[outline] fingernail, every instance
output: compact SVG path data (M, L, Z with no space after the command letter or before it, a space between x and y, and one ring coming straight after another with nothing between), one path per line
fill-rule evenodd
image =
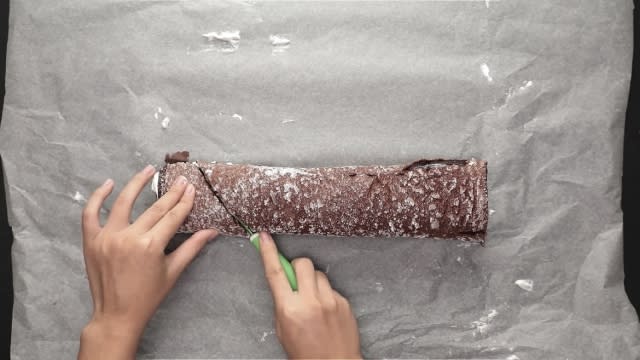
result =
M155 167L151 165L147 165L143 170L143 173L147 175L150 175L154 173L155 171Z
M183 185L187 183L187 179L183 176L179 176L177 180L175 182L176 185Z
M260 243L263 244L268 244L272 242L273 241L271 237L268 233L264 232L261 232L260 235Z
M195 188L194 187L192 184L187 185L186 194L190 195L193 194Z
M109 178L110 179L108 179L104 182L102 186L105 187L110 186L113 182L113 180Z

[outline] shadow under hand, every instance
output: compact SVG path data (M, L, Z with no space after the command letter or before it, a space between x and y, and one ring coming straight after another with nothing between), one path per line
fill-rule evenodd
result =
M167 255L171 253L177 249L181 244L189 238L192 234L180 233L175 235L174 236L170 241L164 251L165 255Z

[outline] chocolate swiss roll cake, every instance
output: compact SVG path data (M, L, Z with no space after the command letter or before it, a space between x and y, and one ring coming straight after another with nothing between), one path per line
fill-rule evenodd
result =
M484 242L488 221L487 162L478 160L419 160L408 165L324 167L314 168L292 168L208 162L187 162L183 152L179 156L181 163L168 156L169 161L157 174L154 185L159 197L166 193L177 177L183 175L196 187L196 196L192 211L179 232L193 232L208 228L216 228L223 234L244 235L243 229L237 225L208 187L204 177L208 177L212 186L231 211L256 231L264 230L276 234L308 234L344 236L446 238Z

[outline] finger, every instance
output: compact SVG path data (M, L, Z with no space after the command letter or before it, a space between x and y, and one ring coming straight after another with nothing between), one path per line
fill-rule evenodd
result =
M317 271L315 275L318 288L318 297L321 303L330 309L334 309L338 304L338 300L335 296L336 292L333 290L327 277L323 272Z
M122 191L114 203L108 222L118 227L128 226L132 208L135 201L145 185L151 178L155 171L154 166L148 165L145 169L136 174L129 182Z
M133 225L141 232L145 232L149 230L166 214L179 202L183 195L187 186L187 180L184 176L180 176L174 183L169 191L158 200L137 219Z
M210 229L206 230L202 230L195 233L184 242L173 252L169 255L167 257L169 273L174 279L177 278L192 261L205 245L212 240L218 235L218 231L214 229Z
M99 212L105 200L109 195L113 188L113 180L107 179L103 184L92 193L83 210L82 215L82 220L83 238L86 240L93 239L100 230Z
M180 227L182 225L192 209L195 195L195 189L193 185L188 184L178 203L169 211L152 227L150 231L153 241L157 242L158 246L164 249Z
M93 262L89 253L85 248L83 253L84 257L85 268L92 298L94 309L94 311L100 311L102 306L102 281L99 270Z
M341 301L347 302L348 304L348 301L344 296L334 289L332 289L333 296L337 299Z
M274 241L270 235L264 232L260 232L260 252L263 262L265 275L271 290L274 298L274 302L278 305L284 298L292 293L291 287L287 279L279 260L278 251Z
M92 250L93 246L89 246L89 242L94 241L98 233L101 229L99 218L100 210L105 200L111 192L113 188L113 180L107 179L103 184L92 193L83 210L82 220L83 242L83 254L89 285L91 291L94 309L99 310L102 305L100 300L102 297L99 272L95 267L92 257Z
M333 290L327 277L324 273L320 271L316 271L314 274L316 281L319 295L321 296L328 297L334 297Z
M334 297L336 300L338 308L351 314L351 316L355 321L355 317L351 308L351 305L347 299L335 290L332 290Z
M298 281L298 287L300 294L313 294L317 293L317 289L315 272L313 264L311 260L307 258L296 258L291 262L296 274L296 277Z
M324 273L318 271L315 273L318 289L318 293L317 297L324 310L330 312L336 312L339 307L339 299L335 295L335 291L332 289L328 279Z

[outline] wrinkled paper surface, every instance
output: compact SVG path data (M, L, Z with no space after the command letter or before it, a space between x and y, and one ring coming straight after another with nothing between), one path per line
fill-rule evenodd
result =
M291 258L308 256L327 273L333 285L351 301L360 326L363 355L373 358L489 359L636 359L640 354L638 320L623 290L621 191L622 141L632 53L632 1L571 1L273 2L147 1L12 0L6 93L0 144L7 172L12 222L17 236L14 248L16 301L14 313L12 354L15 359L74 358L81 329L91 316L91 300L82 258L80 216L86 197L109 176L116 180L116 192L146 163L161 164L165 152L188 149L196 159L297 167L405 163L421 158L481 158L489 161L490 223L486 247L470 246L459 241L277 236L282 252ZM284 356L274 333L271 297L262 274L260 257L244 238L218 238L199 255L150 322L139 349L139 358L271 358ZM134 210L138 215L155 200L151 192L144 192ZM113 202L113 195L105 205L105 217Z

